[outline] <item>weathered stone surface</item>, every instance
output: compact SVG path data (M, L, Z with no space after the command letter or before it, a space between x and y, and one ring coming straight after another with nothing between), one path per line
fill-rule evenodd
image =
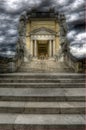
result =
M64 130L84 130L85 126L85 121L84 117L85 111L85 102L84 104L85 98L85 89L83 81L82 83L78 82L80 79L84 81L84 75L82 74L64 73L58 74L60 73L17 73L11 74L7 73L9 74L0 74L0 129L3 130L26 130L30 129L31 130ZM25 82L28 81L27 83Z
M11 102L6 101L2 102L4 101L0 101L0 112L3 113L21 113L34 114L32 113L37 114L41 114L39 113L47 114L51 113L52 114L73 114L71 113L76 114L84 114L85 112L85 108L84 110L85 105L84 102L26 102L10 101Z
M0 124L10 124L8 125L12 124L10 125L14 124L18 124L25 125L23 124L28 125L38 125L36 124L41 125L66 125L68 124L73 125L71 124L75 125L78 124L76 125L82 124L84 125L85 124L84 115L77 115L79 114L75 115L66 115L68 114L64 115L64 114L61 115L57 114L55 115L51 114L53 115L48 114L44 115L40 114L39 115L27 114L28 115L24 114L0 114Z

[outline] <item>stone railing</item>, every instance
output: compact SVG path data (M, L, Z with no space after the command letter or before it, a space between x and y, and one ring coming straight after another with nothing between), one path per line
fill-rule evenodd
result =
M66 64L70 67L76 72L83 72L84 74L85 68L85 59L84 58L82 59L75 58L74 56L69 53L68 53L64 56L64 60Z

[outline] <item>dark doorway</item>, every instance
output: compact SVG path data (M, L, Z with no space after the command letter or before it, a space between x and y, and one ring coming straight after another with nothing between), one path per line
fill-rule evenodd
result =
M39 60L41 57L48 58L48 41L38 41L38 56Z

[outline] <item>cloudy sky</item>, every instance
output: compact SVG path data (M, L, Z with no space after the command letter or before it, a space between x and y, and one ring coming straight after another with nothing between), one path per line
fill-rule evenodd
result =
M74 56L79 57L85 57L86 53L86 44L85 39L86 35L85 28L85 19L84 21L85 13L85 0L0 0L0 49L4 44L6 45L11 44L11 45L15 44L18 38L18 29L19 19L22 13L32 9L34 7L36 7L42 10L46 10L51 7L54 7L56 11L58 11L61 13L65 13L68 30L67 37L70 43L70 51Z

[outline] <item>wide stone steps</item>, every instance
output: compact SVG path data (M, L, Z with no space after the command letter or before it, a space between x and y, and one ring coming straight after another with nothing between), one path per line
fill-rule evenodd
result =
M6 88L84 88L85 87L85 83L36 83L38 82L34 83L33 82L31 83L20 83L16 82L15 84L15 82L11 83L5 83L7 82L3 83L0 83L0 88L3 88L1 87Z
M58 67L58 69L54 68L43 68L45 69L41 68L37 67L39 68L34 69L34 68L28 70L28 68L20 68L22 69L17 71L21 72L28 73L35 73L33 72L37 73L36 72L40 73L44 73L45 72L46 74L46 70L49 74L49 72L54 73L52 72L57 73L55 72L59 73L57 72L62 73L66 71L68 73L70 73L70 69L68 68L59 69ZM73 68L72 70L71 68L71 72L74 72Z
M46 61L41 61L35 62L35 65L33 61L32 60L32 64L28 63L30 64L24 63L26 64L22 64L22 65L18 71L21 72L34 72L32 73L37 72L48 72L46 73L50 72L54 72L52 73L56 72L55 73L61 72L59 73L65 72L69 72L67 73L74 72L74 70L68 66L67 65L66 66L64 62L64 64L58 63L54 62L56 61L49 61L49 59L46 63ZM53 62L53 64L51 63Z
M48 88L0 88L0 100L10 101L14 100L12 101L54 101L52 102L59 101L85 101L85 89L83 88L77 88L79 89L75 88L50 88L52 89Z
M65 79L60 79L62 78L58 79L60 78L54 79L47 79L49 78L45 79L42 78L38 79L34 79L36 78L32 79L28 78L30 79L22 79L24 78L19 79L7 78L0 78L0 83L6 83L4 82L9 83L73 83L77 84L78 83L83 83L84 84L85 83L84 79L67 79L67 81L65 77Z
M38 61L33 61L30 63L26 63L22 64L21 69L20 67L19 72L30 72L28 73L33 72L33 73L36 72L40 72L38 73L43 72L48 72L46 73L50 72L55 73L61 72L60 73L66 72L71 73L69 72L73 72L75 71L64 63L62 63L58 62L58 63L54 60L55 61L50 60L46 60L42 61L43 60L36 60Z
M85 78L83 74L69 74L68 76L67 72L64 76L64 74L60 74L52 73L54 74L49 73L43 74L45 73L39 74L40 73L35 74L37 73L32 74L30 73L31 74L23 73L15 73L13 74L4 74L0 75L0 87L4 87L19 88L19 87L22 88L26 87L27 88L43 88L41 87L46 88L44 87L51 88L73 88L71 87L76 88L84 88L85 84Z
M26 102L10 101L11 102L7 101L0 101L0 113L14 113L29 114L41 114L39 113L44 114L84 114L85 112L85 103L83 102Z
M84 130L85 128L84 123L85 125L84 116L84 115L75 115L71 114L73 115L63 114L38 114L40 115L36 114L35 115L33 114L0 114L0 129L3 130Z
M42 78L47 79L60 79L65 78L63 79L67 78L78 79L85 79L85 75L84 74L70 73L9 73L5 74L0 74L0 78L10 78L19 79L23 78L24 79L28 78L32 79L33 78L38 79Z
M0 74L0 130L84 130L85 128L85 116L84 118L85 110L85 75L83 74L77 74L69 73L71 74L63 73L13 73L9 73L7 74Z

